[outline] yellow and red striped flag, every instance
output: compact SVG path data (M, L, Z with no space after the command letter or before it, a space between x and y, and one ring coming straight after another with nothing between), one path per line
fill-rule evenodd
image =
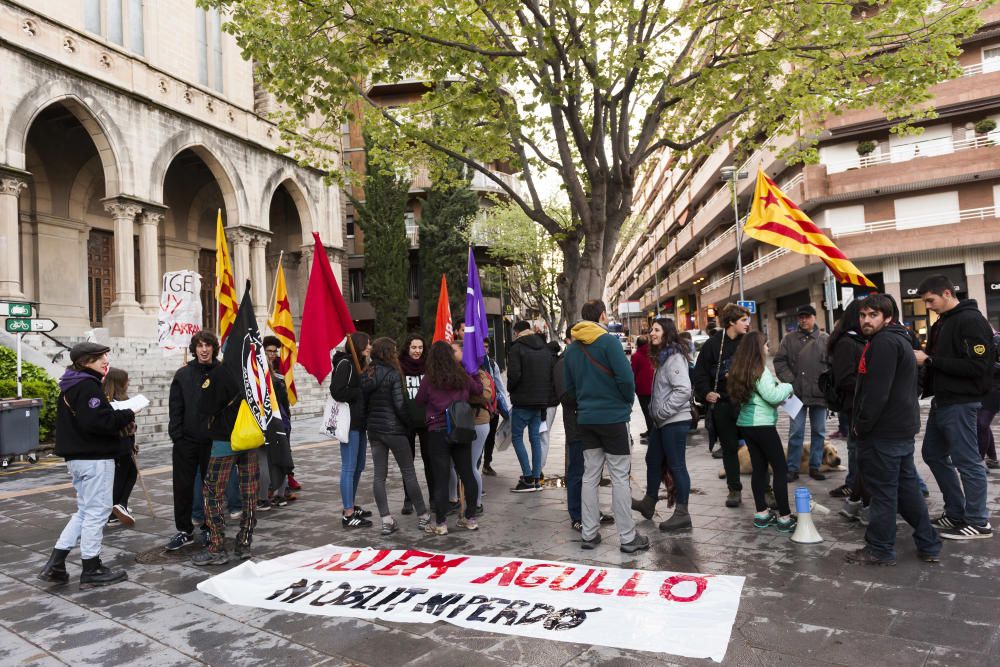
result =
M784 248L802 254L817 256L825 263L840 283L876 287L813 222L794 202L787 198L774 182L761 169L758 174L752 206L744 230L749 236L768 244Z
M294 382L293 371L298 355L297 344L286 284L282 266L279 264L276 277L274 309L267 323L272 332L282 343L279 360L279 370L285 381L290 406L294 406L297 402L297 392Z
M216 250L216 282L215 293L218 304L218 322L220 345L224 344L233 327L237 314L238 307L236 298L234 278L230 257L228 252L220 208L217 219Z

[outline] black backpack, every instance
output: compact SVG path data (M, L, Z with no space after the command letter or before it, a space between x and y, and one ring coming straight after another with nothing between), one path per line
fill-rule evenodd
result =
M843 398L836 386L833 370L829 362L818 378L818 386L824 396L825 401L830 411L837 412L843 411L846 406L843 405Z
M446 440L450 443L471 444L476 438L474 418L474 409L468 401L458 400L451 403L445 413L447 427L446 434Z

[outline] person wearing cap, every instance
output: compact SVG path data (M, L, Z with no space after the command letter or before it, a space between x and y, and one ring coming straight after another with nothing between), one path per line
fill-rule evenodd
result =
M790 482L797 480L802 457L806 419L808 415L811 427L809 474L813 479L822 480L826 478L819 470L821 464L826 435L827 407L824 394L819 385L819 376L826 369L828 334L820 331L816 321L816 311L812 305L804 304L797 309L798 328L783 338L774 359L774 369L780 381L792 384L794 393L803 403L803 407L790 422L788 441L787 462Z
M121 431L135 422L134 410L114 410L105 395L101 382L109 368L108 347L94 342L83 342L73 347L70 352L71 364L59 381L60 393L57 406L55 453L65 459L77 497L77 510L63 529L48 560L38 576L42 581L64 584L70 579L65 565L68 554L79 541L82 559L81 588L113 584L128 579L125 570L113 570L102 564L100 557L104 528L112 508L116 456L121 448Z

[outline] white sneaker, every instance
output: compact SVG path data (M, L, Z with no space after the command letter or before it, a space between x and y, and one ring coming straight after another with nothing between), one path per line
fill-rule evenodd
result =
M119 521L123 525L127 527L132 527L135 523L135 518L129 511L127 507L122 504L117 504L112 507L112 513Z

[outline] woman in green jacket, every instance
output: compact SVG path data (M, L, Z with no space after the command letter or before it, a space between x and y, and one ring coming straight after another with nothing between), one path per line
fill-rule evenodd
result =
M796 522L790 511L787 488L787 464L781 440L776 428L778 406L792 394L792 385L778 381L766 366L767 344L762 333L754 331L746 334L734 354L731 368L727 378L727 386L731 400L741 406L737 421L740 437L746 442L752 463L751 485L756 507L754 525L760 529L775 524L780 532L793 532ZM774 476L773 485L779 516L768 508L765 495L769 474L769 464Z

